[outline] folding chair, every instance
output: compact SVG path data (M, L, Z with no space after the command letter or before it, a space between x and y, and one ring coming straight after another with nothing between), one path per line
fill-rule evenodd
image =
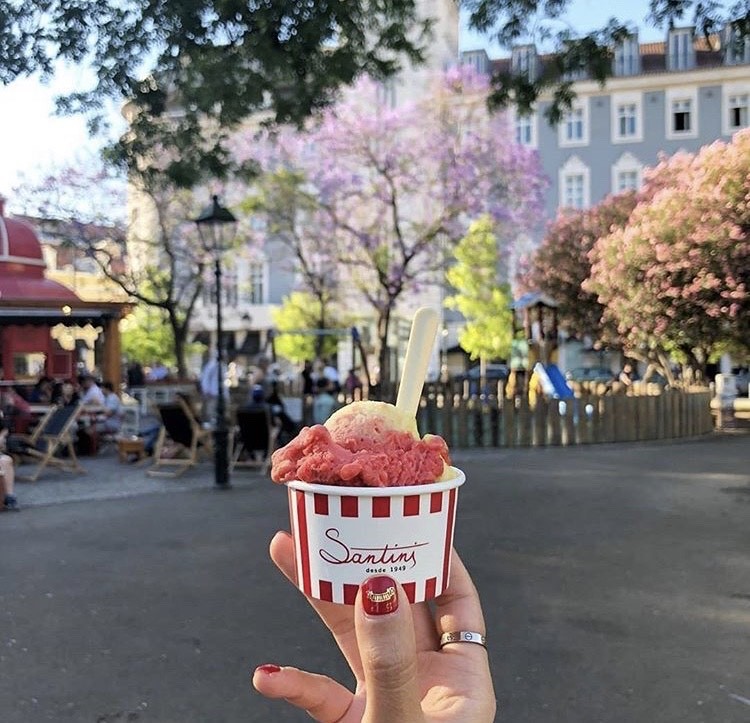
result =
M260 469L263 474L267 474L270 466L271 455L275 448L280 429L273 423L268 409L241 409L236 412L236 427L234 432L230 468L232 472L236 466ZM243 454L247 455L245 459L240 459ZM260 456L255 455L260 452Z
M192 410L184 399L178 398L172 402L159 404L157 406L162 425L154 452L155 463L147 472L152 476L177 477L199 462L199 453L211 450L211 430L203 428ZM168 451L167 442L172 441L176 447ZM171 471L163 470L162 467L173 467Z
M77 422L81 409L81 404L55 407L40 422L32 435L25 440L19 435L14 442L15 449L11 453L39 462L31 475L18 474L19 478L36 481L43 470L49 465L65 471L83 473L87 471L79 464L74 445ZM67 453L67 457L57 456Z

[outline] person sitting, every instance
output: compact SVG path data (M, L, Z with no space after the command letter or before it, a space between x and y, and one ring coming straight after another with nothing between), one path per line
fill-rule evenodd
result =
M66 381L56 384L53 390L52 399L52 403L62 406L74 405L78 403L80 397L75 385L72 380L66 380Z
M81 400L84 406L90 406L103 407L105 403L105 399L104 394L92 375L88 374L84 374L79 377L79 384L82 390L82 395Z
M0 493L3 499L2 511L19 511L19 506L14 493L14 482L15 476L14 463L12 457L4 453L9 432L4 420L0 419L0 449L3 453L0 453Z
M4 390L2 394L2 412L5 417L9 431L19 434L27 434L33 420L33 417L29 403L21 394L18 388L12 387Z
M314 424L323 424L333 412L337 405L337 401L332 392L332 382L324 377L317 380L316 385L317 392L313 401L312 412L312 420Z
M273 381L271 385L271 393L266 397L265 402L269 407L274 424L280 428L279 440L278 444L283 445L287 443L297 435L299 431L299 427L295 421L287 414L285 406L278 389L278 382Z
M33 404L51 404L53 386L53 381L50 377L43 376L36 383L29 396L29 402Z
M104 408L103 417L100 421L97 426L98 431L112 435L119 433L122 425L122 419L124 415L124 411L120 400L114 390L114 385L108 381L103 383L102 388L104 399Z

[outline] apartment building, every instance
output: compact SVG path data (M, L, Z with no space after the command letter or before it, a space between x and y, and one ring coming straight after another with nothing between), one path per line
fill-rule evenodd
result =
M737 40L729 30L708 40L696 34L693 26L670 29L664 42L640 43L636 32L614 49L612 75L604 87L580 74L573 78L576 101L557 126L550 125L544 114L551 100L543 97L530 115L523 116L513 110L516 138L519 143L538 149L544 169L551 182L547 200L547 214L552 219L560 208L585 208L595 204L607 195L641 187L643 168L656 164L661 153L669 155L681 150L692 152L717 139L728 139L734 132L750 125L750 42ZM472 64L479 70L496 70L528 73L532 79L542 72L547 57L538 53L532 44L513 47L510 57L491 61L483 50L462 53L462 62Z

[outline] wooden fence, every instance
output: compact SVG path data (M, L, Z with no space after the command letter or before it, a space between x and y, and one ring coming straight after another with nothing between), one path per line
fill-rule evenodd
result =
M659 394L636 396L583 394L567 401L541 399L532 407L521 397L511 400L493 396L484 398L467 396L442 385L429 385L422 398L418 415L420 432L441 435L452 448L511 447L536 447L667 439L690 437L711 433L715 427L710 407L710 391L692 391L664 390ZM309 404L304 404L304 422L310 424Z

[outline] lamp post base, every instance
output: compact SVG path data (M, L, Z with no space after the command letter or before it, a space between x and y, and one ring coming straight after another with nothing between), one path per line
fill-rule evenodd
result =
M213 436L214 440L215 462L215 486L219 489L227 489L231 488L228 460L228 431L225 429L215 429Z

